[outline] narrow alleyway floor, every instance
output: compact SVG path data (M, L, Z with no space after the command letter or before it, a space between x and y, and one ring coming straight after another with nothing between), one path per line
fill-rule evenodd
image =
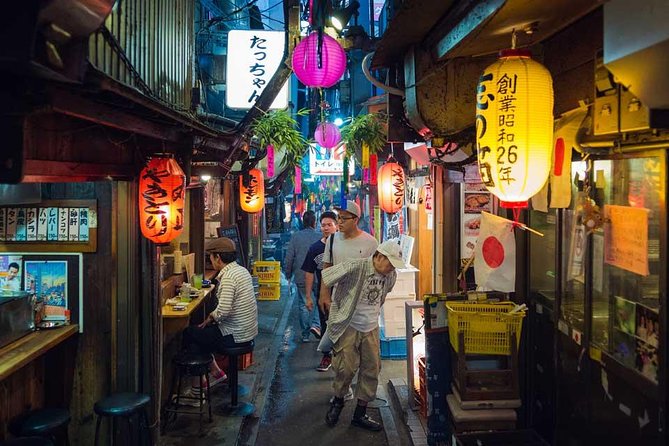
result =
M317 341L313 336L308 344L301 341L297 305L284 279L280 301L259 301L259 331L253 356L253 365L239 373L240 384L250 391L239 399L255 403L255 414L244 418L224 416L220 408L231 400L227 386L217 386L212 392L213 423L205 422L203 435L198 435L198 416L181 415L160 439L159 444L169 446L211 446L216 445L273 446L317 444L321 446L345 444L372 446L405 446L413 443L402 415L402 408L395 409L397 399L388 395L388 381L407 377L405 361L383 360L377 401L373 405L378 407L368 409L368 414L385 425L382 432L371 432L349 425L355 405L354 401L347 402L337 427L329 428L324 421L332 391L331 386L333 371L322 373L315 370L321 356L316 350Z

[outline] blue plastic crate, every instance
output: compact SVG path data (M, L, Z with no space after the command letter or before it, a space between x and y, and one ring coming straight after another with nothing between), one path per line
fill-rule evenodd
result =
M406 339L404 337L386 338L384 335L383 330L381 330L380 337L380 341L381 359L406 359L407 355Z

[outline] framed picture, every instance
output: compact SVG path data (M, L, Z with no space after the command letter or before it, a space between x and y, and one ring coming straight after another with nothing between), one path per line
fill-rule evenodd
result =
M43 302L45 310L45 320L66 320L66 315L65 311L68 310L68 262L63 260L56 260L54 261L47 260L43 261L25 261L25 289L35 295L37 299Z
M636 307L635 303L617 296L615 298L615 327L619 330L630 335L635 335L636 315Z
M22 285L23 267L23 260L22 256L12 255L0 255L0 291L5 292L19 291L23 289Z

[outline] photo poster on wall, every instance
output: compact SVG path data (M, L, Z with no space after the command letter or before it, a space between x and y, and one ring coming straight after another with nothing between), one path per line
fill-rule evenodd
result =
M36 297L37 300L43 302L45 314L43 320L57 320L62 321L66 320L66 310L68 310L68 261L56 260L58 261L25 261L25 289Z
M20 291L24 288L22 286L23 268L23 260L21 256L11 255L0 255L0 292L7 292Z
M14 271L18 264L18 271L16 275L20 284L20 290L25 290L44 302L45 306L45 320L59 321L65 319L67 309L70 313L70 323L79 325L79 333L83 332L83 257L81 253L32 253L20 252L0 255L0 289L9 277L14 275Z
M471 182L462 184L461 193L461 252L461 258L464 263L473 255L480 230L481 218L481 212L485 211L492 214L495 213L493 196L482 182Z

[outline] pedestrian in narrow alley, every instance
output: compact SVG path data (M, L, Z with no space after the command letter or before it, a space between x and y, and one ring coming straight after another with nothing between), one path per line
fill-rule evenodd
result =
M327 325L327 316L318 305L320 291L321 273L323 266L323 260L325 247L325 243L328 237L336 232L338 227L337 222L337 215L331 211L324 211L320 217L320 226L322 235L321 239L311 245L301 268L304 272L305 278L305 294L307 297L307 309L311 310L315 307L319 314L320 325L320 329L313 327L311 329L316 338L320 339L322 333L326 331ZM316 296L315 303L310 296Z
M309 310L306 303L314 299L313 291L308 294L305 290L305 275L303 270L301 269L310 246L321 238L321 234L315 230L316 218L314 211L305 211L302 217L303 229L293 234L289 242L283 264L283 270L286 278L296 284L298 302L298 306L300 313L300 320L301 336L302 342L309 342L312 330L320 336L320 319L317 311L314 311L313 305Z
M370 257L376 250L378 243L372 235L361 230L358 225L362 215L360 208L353 200L347 200L345 208L337 208L338 214L339 231L327 239L323 259L323 270L350 259L358 259ZM326 330L323 334L318 350L322 352L323 356L317 370L323 372L328 370L331 365L331 354L332 343ZM323 302L330 301L333 290L321 284L320 295L324 299L319 299L319 306L326 315L329 311L329 305L324 307ZM352 396L352 392L348 393Z
M334 395L325 418L328 426L332 427L336 425L345 402L345 396L357 371L358 381L355 393L358 402L350 424L372 431L379 431L383 428L380 423L370 418L366 413L368 403L375 399L381 362L379 347L379 330L378 321L381 307L385 301L386 295L393 289L397 275L394 269L407 267L402 259L399 244L392 240L380 244L373 255L366 259L349 260L322 271L323 286L337 285L330 302L326 297L322 305L330 308L328 334L333 344L335 378L333 384Z

